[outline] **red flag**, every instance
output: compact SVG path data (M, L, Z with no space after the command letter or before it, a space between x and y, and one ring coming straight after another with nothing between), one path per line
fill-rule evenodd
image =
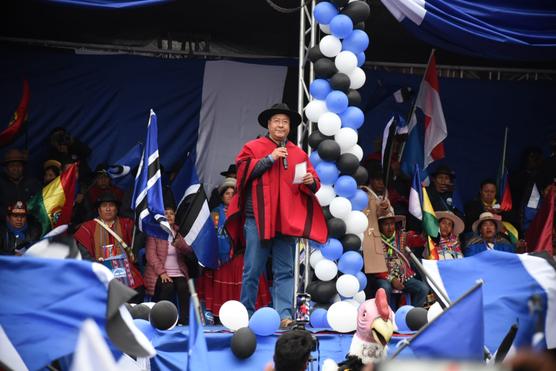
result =
M501 193L500 209L503 211L510 211L512 208L512 198L509 183L508 175L507 170L504 174L503 179L501 183L502 186Z
M435 55L433 49L426 72L421 84L415 105L421 109L425 116L424 153L424 165L425 169L431 162L441 159L445 157L444 146L443 142L447 135L447 128L439 93L439 84L437 74Z
M548 195L545 197L544 202L525 234L525 238L527 242L527 252L534 252L547 251L552 257L553 253L552 239L553 237L554 209L554 202L555 200L554 189L551 189Z
M6 145L12 142L13 138L19 133L22 127L27 115L27 107L29 100L30 93L29 90L29 85L27 80L23 80L23 90L21 99L16 111L15 110L13 118L9 123L7 128L0 132L0 146Z

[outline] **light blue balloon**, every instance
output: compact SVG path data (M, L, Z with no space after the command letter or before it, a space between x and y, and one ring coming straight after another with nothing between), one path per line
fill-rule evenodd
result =
M351 34L353 30L353 22L350 17L342 14L338 14L332 19L329 24L330 30L333 35L341 39L345 38Z
M334 238L330 238L326 244L325 244L321 250L322 255L326 258L330 260L336 260L340 258L342 256L343 252L343 247L340 241Z
M334 5L329 2L320 2L315 6L314 10L314 14L315 18L318 23L328 25L334 17L338 14L338 10Z
M347 37L342 41L342 50L350 51L357 55L357 54L366 50L369 44L369 38L366 32L362 31L363 30L356 29Z
M315 168L318 175L322 184L329 185L335 184L337 180L339 175L339 171L334 163L326 161L321 161Z
M357 53L357 62L358 60L357 66L360 67L364 64L366 60L366 56L364 52L359 52L361 53Z
M330 84L327 80L323 79L315 79L310 85L310 92L313 97L317 99L322 100L326 99L327 95L332 91Z
M359 108L354 106L350 106L340 114L340 118L342 123L342 127L347 127L351 128L355 130L359 129L363 124L365 119L363 111Z
M350 274L355 275L360 272L363 267L363 259L360 253L353 251L348 251L342 255L338 263L338 270L345 274Z
M152 340L157 333L156 329L152 326L150 322L142 319L135 319L133 320L138 329L146 336L149 341Z
M330 325L328 324L327 317L327 310L323 308L317 308L315 309L314 309L310 316L310 323L313 328L330 328Z
M367 278L364 272L358 271L355 275L356 278L358 279L360 287L360 291L364 290L367 285Z
M277 331L280 325L280 317L278 313L275 309L268 307L264 307L259 309L254 313L249 321L249 327L256 335L263 336L267 336L272 335L276 331Z
M354 178L350 176L346 175L341 175L343 176L338 177L334 184L334 188L337 195L344 197L349 199L356 194L357 188L357 184Z
M408 326L406 322L406 318L407 314L410 310L414 308L414 306L409 305L405 305L398 308L398 309L395 313L395 322L399 333L411 333L415 332L411 330Z
M349 103L348 98L346 94L338 90L334 90L329 93L326 98L326 105L329 111L336 113L341 113L347 109Z
M310 154L309 158L313 167L315 167L320 163L323 161L320 157L318 153L318 151L314 151Z
M368 207L368 196L363 190L357 189L354 196L353 196L349 199L352 205L352 210L361 211Z

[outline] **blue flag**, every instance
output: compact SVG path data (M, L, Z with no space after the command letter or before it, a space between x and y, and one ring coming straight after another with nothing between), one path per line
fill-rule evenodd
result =
M190 299L189 318L189 322L188 357L187 370L209 370L208 351L207 345L202 324L199 321L195 309L194 301Z
M414 336L409 345L414 354L419 357L481 361L483 357L484 339L484 328L482 282L455 302Z
M550 308L556 308L556 270L552 263L542 257L524 254L517 254L491 250L467 258L448 261L437 261L423 260L423 264L427 272L438 282L450 299L458 298L479 279L484 280L483 294L485 333L485 344L491 352L495 351L499 346L511 325L518 322L519 326L515 345L519 346L517 339L524 338L521 333L530 331L524 324L532 322L529 306L530 299L535 295L539 295L541 299L541 312L544 319L545 347L552 348L556 347L556 311Z
M132 206L135 211L136 222L139 229L148 235L157 238L166 240L170 234L173 236L173 232L164 214L164 206L159 158L158 141L157 118L153 110L151 110L147 130L146 142L143 154L140 161L135 183Z
M192 156L188 156L180 172L175 179L172 186L176 199L180 200L176 212L176 223L187 244L191 246L194 251L197 258L202 265L215 270L218 266L218 242L216 234L216 229L212 220L207 197L202 184L200 182L197 174Z
M143 143L138 142L125 154L108 167L108 173L116 185L126 188L131 185L131 179L133 179L131 175L133 169L139 165L143 151Z
M4 330L8 338L28 369L33 370L44 368L54 360L74 352L81 326L86 319L93 319L99 327L106 340L110 338L109 345L119 344L120 349L144 357L154 355L154 350L147 339L135 326L132 321L125 321L121 311L126 309L121 305L137 293L113 279L112 273L105 267L97 263L72 259L56 259L0 256L0 288L3 298L0 302L0 325Z
M408 134L403 151L401 161L401 169L406 175L410 176L414 173L414 169L416 165L418 166L420 171L424 171L424 125L422 120L417 120L416 114L413 115L408 125Z

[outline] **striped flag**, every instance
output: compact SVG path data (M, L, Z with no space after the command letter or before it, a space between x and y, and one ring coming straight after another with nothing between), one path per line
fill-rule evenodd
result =
M207 197L203 185L199 180L194 163L193 156L189 156L186 160L180 173L177 175L172 184L172 189L176 199L180 200L176 212L176 223L187 244L191 246L194 251L199 263L208 268L215 269L218 267L218 242L214 225L211 216Z
M470 257L439 262L427 260L423 261L424 268L436 283L438 287L431 286L435 292L440 290L447 294L449 299L454 300L460 296L480 278L484 281L483 289L484 325L485 344L492 353L498 348L511 325L518 322L519 328L514 344L518 348L524 345L531 347L531 340L521 335L529 332L526 325L535 325L530 320L531 316L529 303L531 298L539 294L541 298L541 312L545 337L543 341L544 348L556 348L556 273L552 257L543 257L526 254L516 254L491 250ZM519 339L523 339L526 343L520 343Z
M132 206L135 211L136 221L139 230L153 237L166 240L169 236L174 234L164 214L164 207L158 146L157 116L151 108L147 129L146 143L143 154L140 161L135 183Z
M432 50L430 60L416 100L416 107L421 109L425 116L424 153L424 168L434 161L444 158L445 155L443 142L447 135L447 128L439 93L439 84L437 74L435 55Z
M29 208L41 226L42 231L41 235L45 234L52 229L60 225L67 224L71 221L77 175L77 164L73 163L68 166L66 170L47 185L38 193L31 198L28 204Z
M419 220L423 220L422 206L423 202L422 184L421 183L418 164L415 164L415 168L409 198L409 213Z
M533 185L530 196L527 203L524 208L523 215L523 230L527 230L530 224L533 220L538 212L540 206L540 202L541 198L540 193L536 184Z

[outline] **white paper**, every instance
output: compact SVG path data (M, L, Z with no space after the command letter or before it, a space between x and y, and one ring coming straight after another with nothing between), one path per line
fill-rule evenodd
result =
M295 173L294 177L293 184L299 184L303 183L303 178L307 172L307 164L304 160L304 162L296 164L295 167Z

